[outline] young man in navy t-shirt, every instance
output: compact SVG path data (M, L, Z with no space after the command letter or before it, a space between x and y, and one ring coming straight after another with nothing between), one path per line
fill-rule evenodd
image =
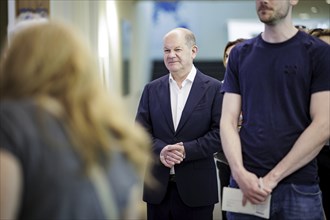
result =
M278 218L285 219L323 219L323 212L321 194L318 184L317 166L315 157L329 138L330 122L330 90L330 46L318 39L296 29L292 22L292 8L299 2L291 0L256 0L256 8L260 21L264 23L264 31L259 35L236 46L231 52L226 71L223 88L224 96L220 126L220 131L223 148L231 169L232 175L230 186L240 188L243 194L243 205L248 201L254 204L261 204L271 193L270 219ZM228 219L253 219L253 217L228 211ZM244 119L240 132L237 131L237 119L242 110Z

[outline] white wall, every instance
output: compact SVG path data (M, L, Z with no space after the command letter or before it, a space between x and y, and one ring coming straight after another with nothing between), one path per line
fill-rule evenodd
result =
M100 1L96 0L92 1L80 0L69 1L63 0L51 0L50 8L51 18L64 20L73 24L80 29L87 41L90 42L92 48L99 63L102 78L106 87L113 92L120 93L122 88L121 85L121 71L122 67L121 58L121 44L119 43L120 35L118 16L117 13L118 9L115 1Z

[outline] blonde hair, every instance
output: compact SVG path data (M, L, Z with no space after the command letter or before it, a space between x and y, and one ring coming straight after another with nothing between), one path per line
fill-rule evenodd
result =
M107 93L100 80L96 63L86 43L74 28L56 20L43 23L37 24L20 31L14 35L9 45L2 54L0 68L0 100L9 99L18 99L31 98L42 107L47 109L64 121L73 143L81 157L87 169L92 165L99 162L100 156L107 155L113 150L118 150L123 152L142 174L146 166L146 162L151 153L150 148L151 144L148 136L141 126L134 124L134 120L130 121L121 105L121 101Z

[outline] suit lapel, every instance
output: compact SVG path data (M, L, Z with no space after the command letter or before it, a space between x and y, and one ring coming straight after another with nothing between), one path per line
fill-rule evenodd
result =
M182 128L186 122L189 118L193 110L205 93L207 88L206 84L207 82L203 77L203 76L197 69L197 73L196 75L190 92L187 101L183 110L181 118L177 128L176 133L178 133Z
M169 84L169 79L168 77L164 77L161 82L160 85L159 89L157 91L157 95L159 100L160 106L161 104L161 109L164 115L169 127L173 132L174 134L174 126L171 109L170 95Z

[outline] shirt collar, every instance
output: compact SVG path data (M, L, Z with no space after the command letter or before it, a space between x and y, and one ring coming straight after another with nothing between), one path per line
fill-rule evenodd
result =
M197 70L194 65L193 65L191 70L184 81L188 81L192 83L193 82L195 77L197 73ZM170 75L169 73L169 82L173 82L174 80L171 73Z

